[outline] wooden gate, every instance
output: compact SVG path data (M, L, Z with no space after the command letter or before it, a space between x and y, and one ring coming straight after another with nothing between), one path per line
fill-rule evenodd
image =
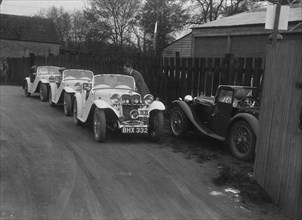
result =
M292 219L302 219L302 129L298 127L302 126L302 44L301 37L300 40L284 42L279 42L274 46L270 46L266 59L266 65L261 103L259 123L259 131L256 149L255 172L255 177L258 182L270 196L274 202L286 212Z

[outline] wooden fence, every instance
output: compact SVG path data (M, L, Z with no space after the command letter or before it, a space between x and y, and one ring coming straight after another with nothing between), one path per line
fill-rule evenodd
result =
M265 73L259 120L259 134L257 139L255 169L255 178L270 196L275 203L280 207L293 219L298 220L302 219L302 61L302 40L299 41L277 42L276 46L268 48Z
M259 86L261 77L264 71L264 59L260 57L244 57L236 58L229 54L223 57L207 58L162 58L160 59L137 54L133 56L116 56L98 57L90 55L67 55L27 58L15 58L7 60L10 68L9 77L9 82L21 85L25 77L28 76L29 70L32 65L47 65L64 66L68 68L79 68L92 70L95 74L108 73L122 73L122 65L126 62L132 63L133 67L141 72L151 92L167 104L179 97L183 97L188 94L195 96L203 93L208 96L214 96L218 85L222 84L239 85L251 85L251 81L255 87Z

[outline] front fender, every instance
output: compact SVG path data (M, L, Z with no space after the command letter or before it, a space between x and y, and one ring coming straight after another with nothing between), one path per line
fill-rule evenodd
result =
M64 89L66 93L76 93L76 92L73 88L69 87L66 86Z
M243 119L247 121L249 123L253 130L256 136L258 136L258 127L259 123L258 119L254 116L250 114L246 113L240 113L238 114L231 119L231 123L238 119Z
M171 103L178 105L184 112L190 121L193 123L195 122L193 114L190 108L186 102L180 100L176 100Z
M114 112L117 117L121 116L120 115L118 111L111 106L106 102L102 100L95 100L93 103L97 108L102 109L110 109Z
M49 85L50 91L52 95L51 98L52 96L52 101L54 101L55 97L55 92L57 88L56 89L56 84L54 83L49 83Z
M150 111L155 110L162 110L162 111L166 109L163 103L159 101L153 101L153 103L148 107Z
M29 87L30 85L30 78L28 77L26 77L23 82L22 88L25 89L25 84L26 82Z
M179 100L176 100L172 102L172 103L179 106L183 111L186 115L190 122L202 133L209 136L219 140L225 140L225 137L220 136L216 134L203 124L201 123L197 123L197 122L194 118L193 112L191 110L187 103L183 101Z
M49 84L49 80L44 79L40 79L40 82L45 84Z

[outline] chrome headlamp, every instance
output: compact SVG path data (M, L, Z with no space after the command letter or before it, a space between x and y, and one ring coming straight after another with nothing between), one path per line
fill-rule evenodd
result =
M148 94L144 96L143 101L146 105L148 105L152 104L153 100L154 102L154 97L150 94Z
M114 104L119 104L121 101L121 96L118 94L113 94L110 98L111 102Z
M49 79L50 84L51 83L55 82L55 77L54 76L50 76Z

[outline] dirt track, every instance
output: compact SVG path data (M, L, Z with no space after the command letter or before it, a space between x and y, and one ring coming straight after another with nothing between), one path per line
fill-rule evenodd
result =
M173 151L173 145L178 144L188 144L181 141L173 141L167 132L161 143L157 144L152 143L145 137L135 137L116 134L111 136L106 143L99 144L94 141L92 129L86 126L74 126L72 119L64 116L62 106L50 107L48 103L42 103L37 95L28 98L24 97L21 87L11 86L1 86L1 101L0 105L1 121L1 199L0 203L1 219L149 219L282 219L286 218L274 208L268 210L264 208L255 206L246 208L237 203L229 196L212 196L210 192L222 190L212 185L211 179L216 175L217 161L210 161L201 165L194 160L188 160L183 153ZM200 146L216 143L207 141L200 142Z

